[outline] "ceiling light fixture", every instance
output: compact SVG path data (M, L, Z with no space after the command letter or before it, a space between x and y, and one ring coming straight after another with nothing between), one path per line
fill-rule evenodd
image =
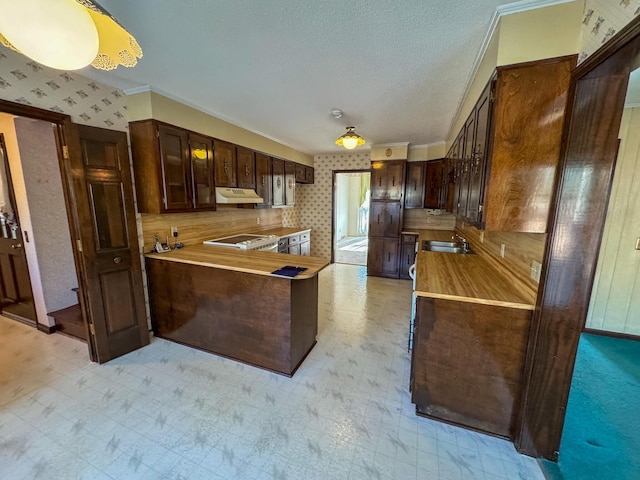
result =
M350 150L355 148L366 143L364 139L360 135L355 132L355 127L346 127L347 131L346 133L342 135L336 140L336 144Z
M42 64L59 70L74 70L82 68L90 64L96 68L104 70L112 70L121 65L132 67L137 64L137 59L142 57L142 51L136 40L101 6L94 0L0 0L0 42Z

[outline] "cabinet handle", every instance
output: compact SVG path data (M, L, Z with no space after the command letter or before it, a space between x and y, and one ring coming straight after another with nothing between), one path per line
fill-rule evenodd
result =
M417 189L417 182L418 181L414 180L414 191L418 190Z
M263 176L262 181L262 185L265 186L266 186L266 176Z
M248 163L245 163L245 176L249 177L249 170Z
M118 264L122 262L122 257L118 256L116 256L115 258L114 256L113 262L116 264Z
M224 172L227 173L229 172L228 163L228 161L226 160L224 160Z
M388 252L388 262L390 262L390 252Z
M380 224L380 214L378 214L377 217L377 223Z
M16 244L12 244L11 247L13 249L17 249L22 247L22 244L20 243Z
M392 177L392 186L395 186L395 177Z

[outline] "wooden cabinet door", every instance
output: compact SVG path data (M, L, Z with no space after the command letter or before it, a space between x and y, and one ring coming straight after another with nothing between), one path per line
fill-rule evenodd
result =
M305 165L295 164L295 181L299 183L306 183Z
M387 184L387 191L388 193L387 198L390 200L402 200L404 192L404 184L405 166L406 162L403 160L401 161L389 161L386 168Z
M255 205L258 207L262 207L271 206L272 202L272 158L266 155L260 153L256 153L256 192L263 199L263 203Z
M422 208L425 189L425 162L408 162L406 170L407 170L405 186L405 208Z
M367 259L367 275L374 276L382 274L382 266L384 247L384 238L374 238L370 237L368 242Z
M482 206L486 174L486 167L489 133L491 122L492 107L491 94L494 82L489 82L478 102L476 108L476 127L470 169L469 190L469 194L467 210L467 218L477 226L480 226L482 219Z
M371 186L371 200L382 200L387 199L388 194L387 189L387 184L385 162L381 161L376 161L371 163L371 180L370 178Z
M281 206L285 205L285 176L284 161L280 159L273 158L272 162L273 180L273 191L272 206Z
M377 237L381 237L385 236L386 226L386 202L380 201L370 201L370 211L369 218L370 222L369 227L369 236Z
M291 206L295 205L295 190L296 186L295 177L295 164L292 162L284 161L285 179L285 203L287 206Z
M401 253L399 261L399 274L400 278L409 279L409 268L415 261L416 252L415 251L416 242L418 237L415 235L402 235Z
M399 241L398 237L393 239L384 239L383 243L384 247L382 258L382 274L386 276L398 278L398 265Z
M300 255L306 256L310 256L310 242L308 241L300 244Z
M237 146L236 148L237 182L237 187L241 188L254 189L256 188L255 166L255 151L243 147Z
M432 161L426 162L425 173L425 182L424 207L434 209L440 207L440 194L442 183L443 161L439 160L437 161Z
M165 211L178 211L192 208L191 192L189 188L190 178L190 160L188 154L189 149L188 140L188 135L185 131L163 125L158 125L158 135L160 146L161 167L162 173L163 206Z
M193 134L189 134L189 141L191 161L191 184L193 199L193 206L197 209L215 209L216 205L215 198L215 190L213 164L213 144L212 139L198 135Z
M227 187L237 187L236 168L236 147L232 144L218 140L214 140L214 156L215 176L216 186Z
M470 169L474 140L473 137L475 125L475 109L470 115L465 125L464 131L465 133L461 149L461 155L462 161L460 183L460 191L458 211L458 215L465 218L467 217L467 211L469 187Z
M305 183L309 184L313 184L314 182L314 169L315 168L306 166L305 169Z
M387 202L385 206L385 211L384 234L385 237L398 237L400 233L401 225L400 219L401 211L401 206L400 202Z

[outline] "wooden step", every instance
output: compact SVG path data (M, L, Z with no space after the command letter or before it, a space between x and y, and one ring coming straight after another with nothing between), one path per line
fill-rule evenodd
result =
M86 342L87 340L86 328L81 313L80 305L76 304L54 312L48 313L48 315L55 319L57 331L67 334L80 339Z

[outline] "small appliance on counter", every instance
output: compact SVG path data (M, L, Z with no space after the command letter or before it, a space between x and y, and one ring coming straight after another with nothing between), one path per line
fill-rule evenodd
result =
M204 241L202 244L237 248L245 250L259 250L277 252L279 237L275 235L245 234L231 236Z

